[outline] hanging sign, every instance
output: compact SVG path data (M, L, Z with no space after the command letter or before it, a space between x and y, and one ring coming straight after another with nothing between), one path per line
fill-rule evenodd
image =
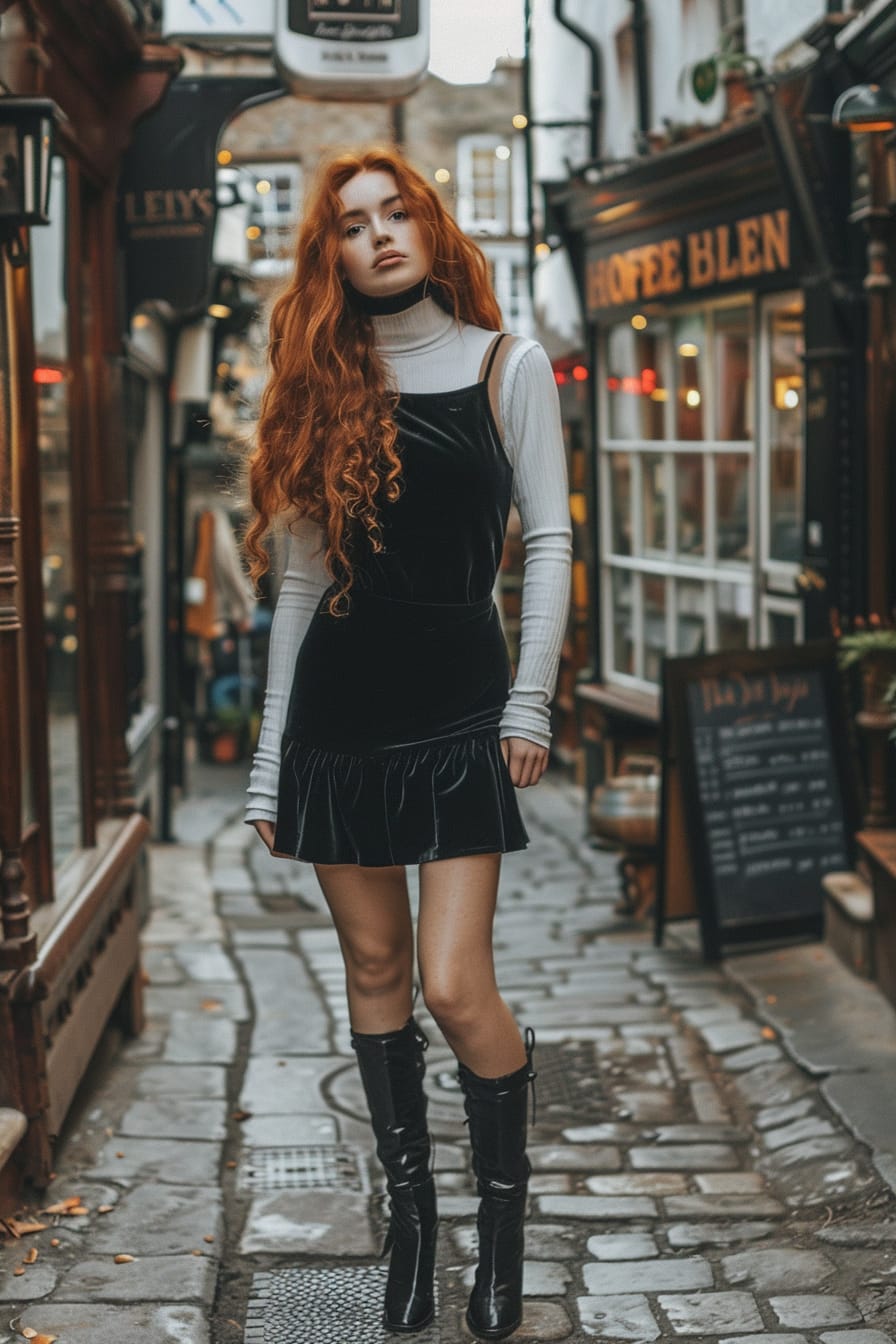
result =
M124 258L127 317L142 303L153 301L165 304L179 316L204 309L208 302L212 273L212 249L217 211L216 148L221 130L238 108L250 100L277 91L280 82L273 78L223 78L176 80L158 109L137 125L131 146L124 157L119 183L118 235Z
M417 87L426 72L429 58L429 0L275 0L275 60L290 91L307 96L348 100L380 100L406 97Z
M166 40L184 40L201 46L203 39L212 39L214 43L247 40L271 39L274 26L274 0L164 0L162 31Z

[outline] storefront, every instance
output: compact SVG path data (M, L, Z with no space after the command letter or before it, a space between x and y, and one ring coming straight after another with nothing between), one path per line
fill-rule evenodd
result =
M863 557L856 532L863 435L862 323L861 276L852 275L846 201L840 202L840 222L825 231L826 256L819 257L806 228L806 207L823 176L819 159L805 153L797 184L779 167L772 121L756 116L589 182L584 174L569 184L562 195L570 253L579 258L579 277L589 328L596 434L587 499L593 558L589 577L593 677L576 688L591 785L615 767L621 748L655 744L662 658L797 642L829 632L838 616L859 608ZM791 92L787 115L795 122L797 94ZM836 156L839 147L828 135L823 148Z
M12 233L2 255L3 324L0 459L0 759L4 777L0 798L0 1211L16 1201L23 1179L45 1185L51 1166L52 1144L109 1016L117 1010L128 1028L139 1029L141 999L138 934L154 771L142 765L147 679L144 567L145 526L134 493L161 455L162 424L150 419L121 330L115 225L115 185L122 154L138 120L161 99L180 65L180 53L152 42L113 0L62 5L47 0L35 6L4 6L0 51L4 112L14 122L17 97L46 98L55 124L48 223Z

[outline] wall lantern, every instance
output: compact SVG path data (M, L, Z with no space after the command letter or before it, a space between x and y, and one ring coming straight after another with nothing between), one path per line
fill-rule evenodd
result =
M5 243L11 260L22 265L27 255L18 237L21 227L49 223L49 203L54 124L60 112L51 99L8 96L0 98L0 239Z
M839 96L833 108L832 117L833 125L858 133L893 130L896 126L896 96L877 84L863 84L850 87Z

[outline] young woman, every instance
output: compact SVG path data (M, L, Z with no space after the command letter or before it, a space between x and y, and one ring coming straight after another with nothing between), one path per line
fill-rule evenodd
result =
M468 1326L479 1339L504 1339L520 1324L524 1212L527 1186L526 1111L533 1037L524 1042L495 981L491 941L501 854L527 845L513 789L535 784L548 764L549 712L568 606L570 525L557 396L550 363L536 343L504 336L484 256L448 215L434 189L392 149L336 157L322 170L299 228L294 278L271 314L271 366L249 472L254 515L245 540L255 578L268 564L262 540L276 518L288 519L292 540L271 634L268 688L246 815L272 852L312 862L334 920L345 963L352 1036L392 1205L384 1325L397 1332L419 1331L431 1321L437 1216L423 1086L425 1040L411 1015L414 945L404 865L419 864L418 967L424 1001L458 1059L480 1199L478 1268L468 1310ZM520 510L526 554L519 666L513 683L493 593L511 498Z

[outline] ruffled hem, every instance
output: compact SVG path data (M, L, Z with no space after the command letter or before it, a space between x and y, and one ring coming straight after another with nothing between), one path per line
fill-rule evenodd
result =
M371 867L414 864L480 853L509 852L526 848L528 838L496 733L424 742L361 755L333 751L287 737L283 742L274 850L280 854L320 864L348 863Z

